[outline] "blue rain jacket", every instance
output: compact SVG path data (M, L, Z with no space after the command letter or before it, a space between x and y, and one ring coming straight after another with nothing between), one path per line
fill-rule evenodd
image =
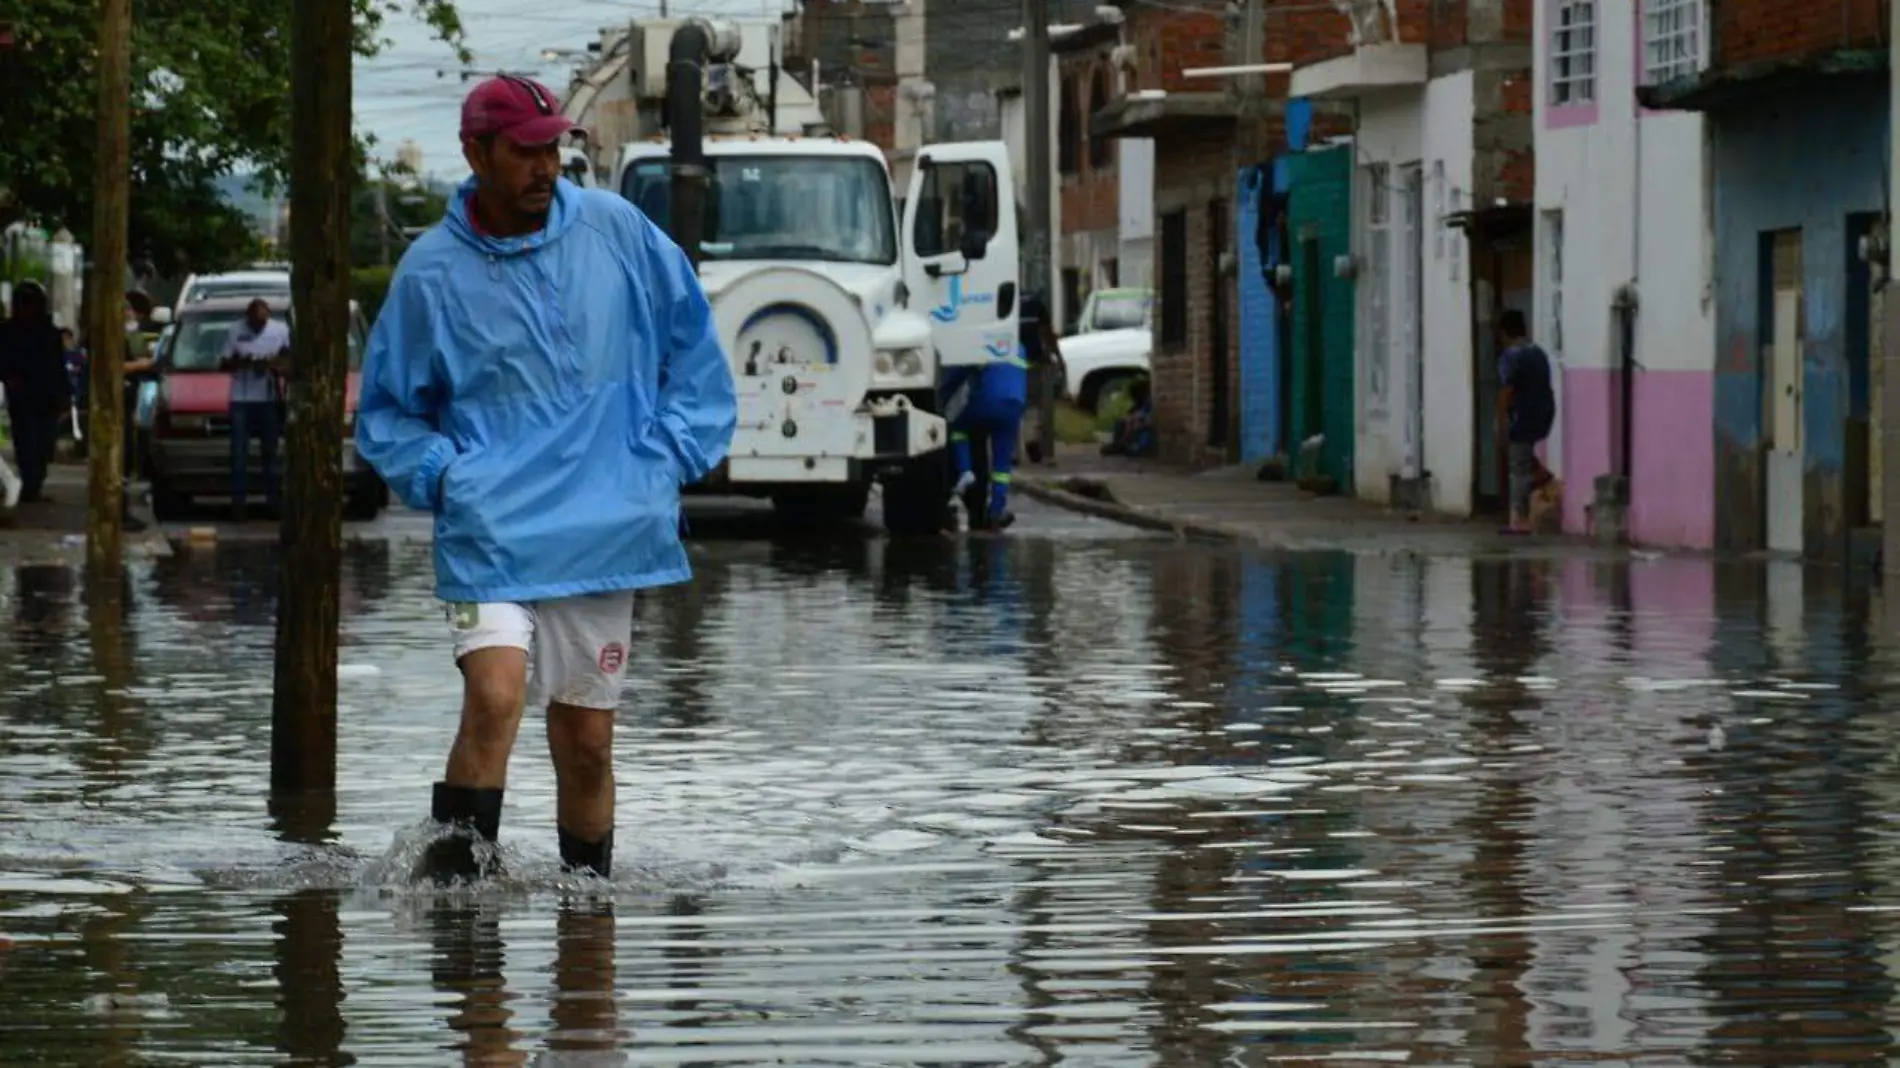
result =
M1019 345L1018 355L979 366L960 366L949 369L943 387L943 406L947 420L954 426L975 426L1020 421L1026 409L1028 390L1028 364Z
M445 220L416 241L402 258L368 341L355 432L357 448L407 506L435 513L436 595L449 602L522 602L677 583L692 576L680 534L680 489L723 462L736 427L736 388L700 283L681 248L629 203L612 193L582 189L561 179L543 232L513 239L477 233L466 214L472 179L453 197Z

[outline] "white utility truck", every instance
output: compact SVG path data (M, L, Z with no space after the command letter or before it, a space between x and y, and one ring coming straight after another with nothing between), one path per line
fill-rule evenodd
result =
M899 218L886 159L875 145L800 125L789 131L779 119L780 86L811 99L773 63L762 92L759 71L738 64L739 32L730 23L692 19L633 24L637 108L667 121L620 149L612 186L671 234L694 259L732 364L739 397L738 424L728 462L692 491L769 497L787 518L845 518L863 513L872 484L880 483L885 528L896 535L935 532L946 516L952 481L938 391L946 369L1009 358L1016 350L1018 310L1017 227L1007 149L1001 141L930 145L920 151ZM674 204L696 202L698 210L674 212Z

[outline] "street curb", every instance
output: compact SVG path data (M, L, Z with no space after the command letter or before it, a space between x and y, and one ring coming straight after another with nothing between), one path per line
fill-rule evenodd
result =
M1171 534L1178 538L1226 543L1235 543L1248 540L1234 531L1201 523L1177 521L1110 500L1096 499L1061 488L1041 479L1024 479L1017 482L1014 488L1035 499L1072 511L1144 529Z

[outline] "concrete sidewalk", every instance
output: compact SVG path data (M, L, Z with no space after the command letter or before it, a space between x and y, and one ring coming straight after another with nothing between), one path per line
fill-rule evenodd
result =
M88 467L78 463L56 462L51 466L44 490L49 500L33 504L22 504L10 512L0 509L0 563L15 566L26 564L82 564L85 559L89 502ZM133 514L148 524L144 532L126 531L123 550L128 561L143 557L164 556L173 552L170 543L139 499L142 486L133 485Z
M1435 555L1592 556L1615 558L1631 555L1630 549L1603 545L1575 535L1511 536L1500 533L1501 523L1401 511L1346 496L1313 496L1286 482L1258 481L1254 465L1236 465L1197 473L1152 461L1100 456L1094 448L1067 445L1058 452L1055 468L1027 464L1015 473L1014 488L1037 499L1085 513L1193 539L1242 543L1289 550L1341 550L1354 553Z

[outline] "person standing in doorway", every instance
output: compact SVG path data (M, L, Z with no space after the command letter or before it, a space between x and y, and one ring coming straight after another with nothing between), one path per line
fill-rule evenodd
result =
M730 448L737 421L736 385L693 264L673 240L618 194L578 187L561 176L560 141L575 128L548 87L524 78L500 75L476 86L463 103L460 134L471 176L450 200L446 217L404 252L367 345L356 433L358 451L409 507L434 513L436 595L447 604L452 653L464 680L460 722L443 777L433 788L431 816L445 828L424 856L427 874L442 881L479 876L485 869L475 844L497 839L507 768L526 702L543 705L556 782L556 831L563 866L609 876L615 819L612 733L631 636L635 590L686 582L692 573L682 538L681 489L717 468Z
M223 366L232 376L230 397L231 489L234 519L245 519L247 492L247 472L250 443L254 437L260 444L262 473L269 508L274 511L278 505L278 484L276 478L276 453L280 430L280 413L277 379L291 342L287 325L273 318L268 302L260 298L249 302L245 322L235 330Z
M1499 317L1498 330L1503 349L1499 364L1500 389L1497 404L1498 429L1507 446L1510 518L1506 534L1530 534L1530 500L1540 463L1535 451L1553 429L1556 411L1550 356L1529 339L1525 316L1517 309L1505 309Z

